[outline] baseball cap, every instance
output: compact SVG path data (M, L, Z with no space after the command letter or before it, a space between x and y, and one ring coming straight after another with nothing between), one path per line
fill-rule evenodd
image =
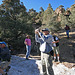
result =
M1 45L3 43L1 42L0 42Z
M49 31L49 29L47 28L43 29L41 30L43 31Z
M3 44L8 45L4 42L0 42L0 44Z

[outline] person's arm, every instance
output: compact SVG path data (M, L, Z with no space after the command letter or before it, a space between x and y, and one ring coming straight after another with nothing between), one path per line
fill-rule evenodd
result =
M39 38L38 34L35 34L35 41L39 43L41 43L41 40L43 39Z
M46 42L48 41L49 38L50 40L50 36L47 36L47 37L42 34L44 33L39 32L39 34L42 40ZM51 38L52 38L52 37L51 36Z
M42 41L42 40L39 36L39 30L37 28L35 31L35 41L39 43L43 42Z
M59 41L59 40L57 37L55 39L57 40L52 42L53 43L58 43Z
M27 45L27 41L26 38L24 44Z
M58 43L60 41L58 40L53 42L51 43Z
M24 43L27 45L27 42Z

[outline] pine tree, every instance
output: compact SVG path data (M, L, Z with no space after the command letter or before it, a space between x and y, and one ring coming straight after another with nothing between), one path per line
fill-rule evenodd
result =
M24 39L26 37L22 35L26 34L24 33L31 34L32 34L33 30L31 25L30 18L27 12L26 13L26 9L24 5L22 4L20 4L19 0L4 0L1 8L6 9L4 12L4 13L1 14L6 16L4 17L0 17L0 21L1 29L0 28L1 32L1 36L0 37L2 37L5 41L14 46L15 49L19 49L22 48ZM22 44L20 44L21 42Z
M51 19L54 12L50 4L49 5L47 9L48 10L45 10L43 17L43 24L47 24L47 22Z
M70 25L71 27L75 27L75 4L71 6L71 15L69 17Z

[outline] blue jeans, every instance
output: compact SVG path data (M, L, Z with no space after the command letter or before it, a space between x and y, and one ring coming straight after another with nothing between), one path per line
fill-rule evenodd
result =
M69 38L69 30L66 30L67 37Z
M26 45L26 50L27 50L26 54L26 58L28 58L30 56L31 46Z

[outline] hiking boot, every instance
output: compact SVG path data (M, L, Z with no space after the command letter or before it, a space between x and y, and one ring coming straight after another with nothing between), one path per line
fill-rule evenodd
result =
M30 55L29 58L32 58Z
M29 60L27 57L26 60Z

